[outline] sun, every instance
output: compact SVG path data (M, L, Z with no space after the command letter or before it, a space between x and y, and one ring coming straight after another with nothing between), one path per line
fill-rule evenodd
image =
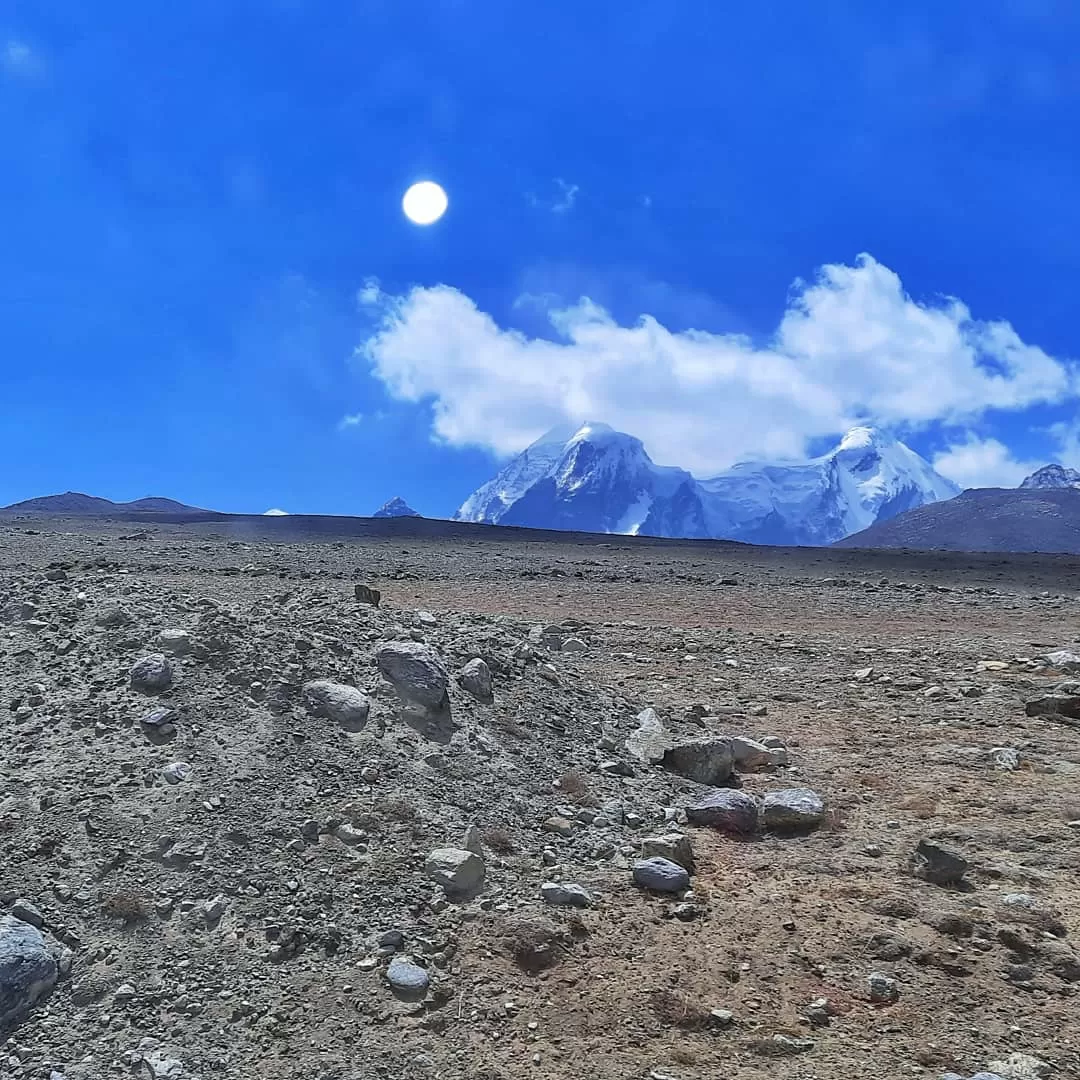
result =
M403 212L409 220L418 225L430 225L442 217L448 207L448 198L443 188L433 181L421 181L410 186L404 195L402 202Z

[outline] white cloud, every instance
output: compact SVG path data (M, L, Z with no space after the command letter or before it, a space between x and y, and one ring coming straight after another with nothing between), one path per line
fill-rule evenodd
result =
M338 425L339 430L346 430L360 426L365 421L364 413L348 414L341 418Z
M1076 391L1073 367L1022 341L1009 323L976 321L959 300L919 303L907 296L897 275L865 254L852 265L826 265L813 283L796 282L786 310L771 341L759 346L744 335L670 331L648 314L626 327L588 299L547 311L556 341L532 337L501 327L461 292L447 285L414 289L402 297L380 296L381 322L359 351L391 395L404 401L433 403L435 437L452 445L478 445L502 455L517 452L553 425L584 419L602 420L640 436L657 462L680 464L703 476L751 455L800 456L811 437L832 435L863 418L889 426L921 426L936 420L966 426L988 409L1019 409L1038 402L1057 402Z
M288 511L277 508L271 508L264 512L262 516L290 516Z
M952 445L946 450L934 456L932 463L935 470L965 488L974 487L1017 487L1023 479L1047 463L1040 461L1025 461L1015 459L1007 446L995 438L981 438L969 431L964 441Z
M561 214L566 213L574 207L580 189L579 185L569 183L561 178L556 177L553 182L558 188L558 194L547 198L542 198L532 193L527 194L527 198L531 206L551 211L552 213Z
M8 39L0 49L0 67L6 73L13 76L30 78L39 74L42 69L42 63L40 58L33 48L25 42L17 39Z

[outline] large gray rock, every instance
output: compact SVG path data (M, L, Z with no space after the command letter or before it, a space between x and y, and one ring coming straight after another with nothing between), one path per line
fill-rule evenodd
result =
M451 895L468 895L477 891L483 884L485 877L485 864L482 858L473 852L467 850L454 848L434 849L428 856L425 863L425 873Z
M822 798L815 792L807 788L792 788L768 793L763 797L761 820L764 827L782 830L810 829L820 824L824 816L824 803Z
M686 741L673 746L663 755L663 764L668 769L687 779L706 785L718 787L729 781L733 774L735 762L732 741L725 737L708 737Z
M141 658L134 663L130 670L130 681L132 688L146 694L155 694L165 691L172 685L173 673L171 663L163 653L153 653Z
M691 824L710 826L727 832L744 835L755 832L759 823L760 805L755 797L745 792L733 789L721 789L708 795L704 799L686 809L687 819Z
M7 1031L23 1021L38 1001L52 989L57 980L58 968L55 959L46 946L45 939L39 930L28 923L9 915L0 917L0 1032Z
M1080 673L1080 655L1070 650L1063 650L1053 651L1045 656L1046 662L1052 667L1067 674L1075 674Z
M653 857L635 862L632 873L635 883L641 887L659 892L676 893L684 891L690 885L690 875L683 866L662 857Z
M946 885L954 885L960 882L970 867L968 861L958 854L947 849L936 843L924 839L919 842L911 858L912 872L917 876L935 884Z
M347 730L354 731L362 729L366 723L370 712L370 701L357 687L328 680L315 680L305 684L303 688L304 699L308 709L313 715L332 720Z
M422 1000L426 995L430 986L430 977L427 971L405 956L398 956L390 961L386 974L387 980L395 994L404 1000L413 1001Z
M638 727L625 740L627 752L637 760L645 764L658 764L663 761L665 753L671 748L673 741L654 709L647 708L637 715Z
M449 677L441 658L431 646L421 643L409 641L396 641L384 645L377 651L375 659L380 673L390 682L401 697L410 703L432 712L439 712L447 706Z
M488 664L481 658L477 657L469 661L463 666L458 675L459 685L476 699L483 702L490 702L493 697L492 675Z

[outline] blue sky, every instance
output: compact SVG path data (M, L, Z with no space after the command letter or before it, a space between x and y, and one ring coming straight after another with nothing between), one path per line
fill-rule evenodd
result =
M0 9L0 456L0 503L71 488L119 499L157 493L224 510L367 513L396 493L426 514L449 514L506 454L565 416L605 420L641 436L657 461L709 472L738 457L819 447L845 422L868 418L892 426L963 483L1016 482L1027 465L1054 457L1080 464L1075 375L1080 208L1077 197L1080 9L1066 0L721 5L707 0L555 0L529 5L492 0L359 0L346 4L288 0L190 0L179 5L8 0ZM437 179L451 198L448 215L428 229L411 225L399 211L402 192L419 178Z

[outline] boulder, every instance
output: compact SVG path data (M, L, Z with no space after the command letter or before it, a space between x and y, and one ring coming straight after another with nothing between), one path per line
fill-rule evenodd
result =
M743 835L754 833L758 826L760 807L758 800L752 795L733 789L721 789L706 796L703 800L686 808L687 819L691 824L709 826L728 832Z
M493 697L492 675L488 664L481 658L477 657L469 661L463 666L458 675L458 682L461 687L479 701L490 702Z
M1052 667L1066 674L1080 674L1080 654L1063 649L1046 654L1045 661Z
M382 676L393 685L398 694L406 701L431 712L439 712L448 706L448 673L440 657L432 647L426 644L409 641L395 641L382 646L377 652L375 657L378 669Z
M485 864L481 857L468 850L453 848L434 849L428 856L425 863L425 873L450 895L466 895L476 892L482 885L485 878Z
M810 829L819 825L824 817L824 802L820 795L808 788L792 788L767 793L763 798L761 820L764 827L780 830L791 830Z
M1080 718L1080 695L1056 693L1028 700L1025 704L1025 712L1027 716L1060 716L1076 720Z
M349 731L357 731L363 728L369 718L370 701L357 687L323 679L306 683L303 688L303 695L306 706L313 715L331 720Z
M708 737L684 741L673 746L663 755L663 764L666 768L687 779L706 785L718 787L729 781L733 774L735 762L732 740L725 737Z
M358 583L354 585L354 593L356 601L375 607L379 607L381 599L381 593L376 589L365 584Z
M140 658L132 665L129 675L132 688L146 694L155 694L165 691L172 685L173 677L172 667L167 657L161 653L153 653Z
M57 979L58 967L55 959L46 946L45 939L38 928L11 915L0 916L0 1032L6 1032L26 1019L35 1004L53 988Z
M690 886L690 875L683 866L662 857L653 857L636 862L633 867L633 879L640 887L654 891L668 893L680 893Z

